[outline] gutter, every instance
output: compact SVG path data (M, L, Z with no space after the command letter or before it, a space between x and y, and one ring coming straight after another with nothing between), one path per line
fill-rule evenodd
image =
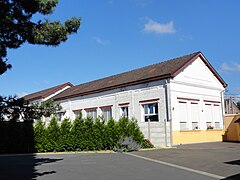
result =
M169 122L170 128L169 126L170 130L170 146L172 146L172 120L171 105L171 100L170 85L170 78L169 78L165 80L165 93L166 109L166 116L167 120L166 118L164 122L165 130L165 144L167 147L167 122Z

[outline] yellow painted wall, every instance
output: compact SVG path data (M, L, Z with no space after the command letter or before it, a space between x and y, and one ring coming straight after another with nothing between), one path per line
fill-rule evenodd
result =
M203 142L209 142L222 141L223 130L190 130L188 131L173 131L173 145L182 144L198 143Z
M239 117L240 119L240 114L228 114L230 115L225 115L224 120L225 132L223 138L224 136L224 141L239 141L240 143L240 123L234 123Z

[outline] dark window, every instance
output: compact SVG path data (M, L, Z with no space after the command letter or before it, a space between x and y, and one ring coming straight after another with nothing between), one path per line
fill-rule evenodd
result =
M143 105L144 113L144 118L145 122L151 121L149 122L157 122L159 121L158 114L158 103L151 103L149 104L145 104Z

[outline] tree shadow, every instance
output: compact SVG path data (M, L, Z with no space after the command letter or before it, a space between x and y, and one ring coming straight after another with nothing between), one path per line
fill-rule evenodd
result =
M40 158L33 154L25 154L28 153L34 153L35 149L33 123L28 121L24 122L6 121L0 121L0 180L34 180L38 177L56 173L56 171L49 171L41 172L37 170L38 166L49 163L55 163L62 160L64 159L46 158Z
M237 174L227 177L221 180L239 180L240 178L240 173L238 174ZM227 164L240 166L240 160L233 160L235 161L223 162Z
M23 180L35 180L38 178L37 177L56 173L56 171L52 171L38 172L37 170L37 166L40 166L44 164L51 163L55 163L64 159L43 158L39 158L35 155L3 155L1 156L0 157L0 179L3 180L16 180L14 179Z
M240 178L240 173L238 174L227 177L221 180L239 180Z
M224 162L224 163L232 165L240 165L240 160L233 160L235 161Z

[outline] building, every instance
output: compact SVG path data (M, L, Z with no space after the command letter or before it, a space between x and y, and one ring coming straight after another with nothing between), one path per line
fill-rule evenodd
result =
M73 119L81 112L84 117L91 116L94 120L99 116L104 116L107 122L112 117L117 120L123 115L136 118L143 133L155 146L170 146L174 144L194 143L198 142L221 141L223 130L224 101L223 96L224 90L227 85L224 81L206 59L201 52L197 52L188 55L162 62L134 70L93 81L78 85L69 87L56 95L51 97L55 102L60 102L63 109L63 118L66 117Z
M229 98L228 98L224 100L225 104L225 114L236 114L240 113L240 111L237 105L233 100L231 97Z

